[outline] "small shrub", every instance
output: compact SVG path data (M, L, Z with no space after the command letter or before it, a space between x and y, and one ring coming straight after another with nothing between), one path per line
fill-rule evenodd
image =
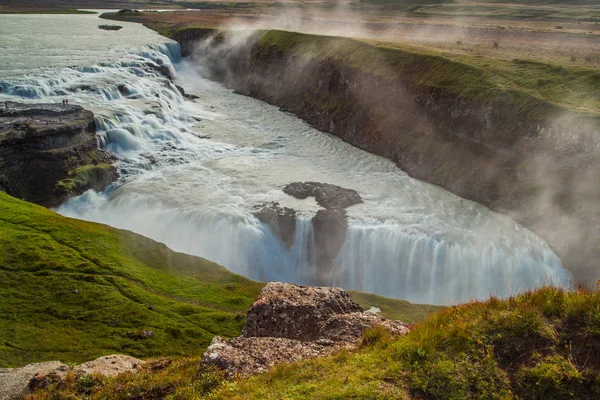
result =
M571 56L571 61L573 62L577 61L577 58L575 56Z
M364 331L362 335L362 339L361 346L372 346L376 344L382 344L389 343L391 339L391 336L388 330L382 326L374 326Z
M509 397L508 386L508 380L505 373L499 368L492 356L484 356L478 359L470 359L466 354L462 354L449 359L445 356L434 361L414 366L410 378L412 389L423 394L425 398L442 399L504 399Z
M499 43L496 41L493 42L493 47L496 48L498 48L499 47Z
M584 58L586 62L590 62L592 61L592 57L591 56L587 56Z
M597 378L586 376L575 368L568 360L558 354L543 358L538 358L534 366L521 368L516 375L516 390L523 398L532 399L549 399L578 398L598 398L598 385Z

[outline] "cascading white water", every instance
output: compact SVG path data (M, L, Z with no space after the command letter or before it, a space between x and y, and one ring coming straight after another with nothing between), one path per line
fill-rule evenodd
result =
M178 251L203 256L253 279L290 281L317 284L311 218L319 208L314 199L298 200L284 194L280 189L289 182L310 180L331 183L357 190L365 203L348 208L349 226L343 246L326 283L424 303L446 304L495 295L505 296L546 283L569 286L570 275L545 243L526 229L480 205L459 198L435 186L411 179L391 162L359 150L327 134L316 131L298 119L259 101L238 95L202 77L179 55L178 44L153 36L130 49L108 54L105 59L81 53L81 66L66 66L60 63L53 68L36 68L18 73L0 68L0 99L59 102L65 97L94 111L102 147L117 154L122 178L104 193L89 192L64 204L59 211L65 215L96 221L131 230L161 241ZM252 215L254 205L272 200L300 211L294 242L290 249ZM164 66L177 76L177 83L200 98L187 101L173 84L157 71ZM82 26L82 37L89 37L86 26ZM8 65L22 65L18 59Z

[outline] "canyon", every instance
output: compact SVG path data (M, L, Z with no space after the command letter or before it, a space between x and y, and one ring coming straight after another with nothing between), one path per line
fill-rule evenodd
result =
M183 27L169 33L181 45L183 54L195 62L204 73L243 94L266 101L298 116L319 130L331 133L360 148L392 160L411 176L440 186L464 198L475 201L508 215L546 239L574 275L579 284L590 286L598 277L600 215L597 205L600 198L600 117L597 110L565 106L518 88L505 87L486 71L442 56L357 40L279 31L226 31ZM569 73L560 67L519 60L508 62L517 67L540 69L555 68L554 74L570 80ZM582 79L597 82L600 78L598 74L588 72Z

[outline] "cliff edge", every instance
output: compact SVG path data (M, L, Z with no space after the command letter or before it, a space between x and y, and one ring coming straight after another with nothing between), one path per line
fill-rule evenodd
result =
M0 189L15 197L49 207L57 206L72 196L78 195L90 189L101 191L118 177L117 169L112 165L116 159L109 153L99 150L93 113L76 105L44 104L25 104L13 102L0 103Z

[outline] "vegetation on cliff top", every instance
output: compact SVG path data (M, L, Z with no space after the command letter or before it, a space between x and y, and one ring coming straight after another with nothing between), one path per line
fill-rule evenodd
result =
M162 397L185 399L315 399L350 398L373 399L528 399L569 398L592 399L600 397L600 293L568 292L553 288L544 288L506 300L495 299L452 307L432 315L423 322L416 324L412 332L405 337L392 340L384 329L373 328L364 333L362 349L355 352L343 351L330 357L276 367L267 373L248 378L231 381L225 380L220 372L201 365L197 358L178 359L166 368L158 371L147 368L135 376L125 375L116 378L85 380L72 377L66 384L36 393L33 397L39 399L77 397L126 399Z
M584 114L600 117L600 73L594 69L514 59L513 61L475 57L457 54L449 54L394 42L369 41L345 38L311 35L294 32L270 30L264 33L258 44L260 49L274 48L309 59L333 59L351 67L357 68L368 74L391 80L401 79L417 88L438 90L460 97L485 101L495 101L511 104L525 115L543 119L563 110L575 111Z

